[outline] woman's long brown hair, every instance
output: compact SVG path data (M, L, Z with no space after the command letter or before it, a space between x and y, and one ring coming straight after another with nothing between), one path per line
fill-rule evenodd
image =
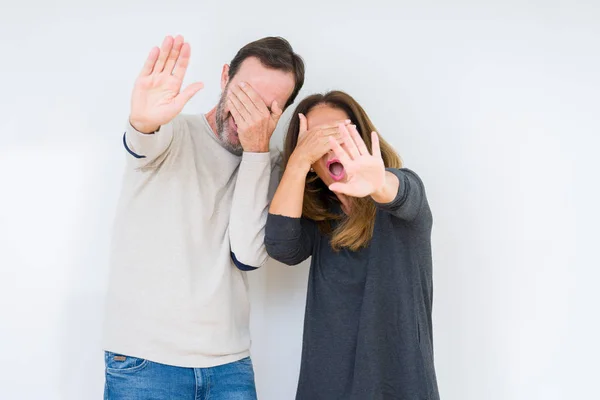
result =
M376 211L376 206L370 197L361 198L349 197L351 204L351 211L348 216L331 211L331 206L339 201L335 195L313 171L307 175L303 201L303 216L316 222L321 232L327 235L331 235L331 244L334 249L346 248L355 251L368 245L373 236ZM324 94L314 94L301 101L293 114L284 142L283 166L286 167L289 159L297 144L300 124L298 114L306 114L317 105L326 105L344 111L357 129L370 152L372 151L371 132L377 131L367 114L354 98L342 91L331 91ZM390 145L379 135L380 148L385 167L398 168L402 166L400 157ZM334 230L332 222L340 219L339 223Z

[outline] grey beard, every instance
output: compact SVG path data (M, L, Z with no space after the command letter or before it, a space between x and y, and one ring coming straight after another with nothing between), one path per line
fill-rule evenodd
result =
M228 86L227 86L221 95L218 105L217 104L216 116L217 136L223 147L231 153L237 156L241 156L243 153L243 149L241 143L235 144L235 145L231 143L230 138L231 133L229 132L225 123L226 119L224 111Z

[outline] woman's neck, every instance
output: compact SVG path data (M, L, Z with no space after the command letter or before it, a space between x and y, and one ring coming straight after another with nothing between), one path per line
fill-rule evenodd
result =
M342 210L346 215L349 215L351 211L352 202L351 202L349 197L343 194L335 193L336 196L340 202Z

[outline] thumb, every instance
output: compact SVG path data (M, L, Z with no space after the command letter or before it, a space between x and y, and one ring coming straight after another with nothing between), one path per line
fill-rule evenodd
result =
M299 136L303 134L307 131L307 121L305 116L301 113L298 114L299 118L300 125L299 132Z
M276 100L275 99L272 103L271 108L271 116L275 122L277 122L281 116L283 112L281 108L279 106Z
M348 183L336 182L329 185L329 189L333 192L349 195L348 190L347 191Z
M183 108L188 101L200 90L205 86L202 82L197 82L192 84L191 84L176 97L175 100L177 103L178 107Z

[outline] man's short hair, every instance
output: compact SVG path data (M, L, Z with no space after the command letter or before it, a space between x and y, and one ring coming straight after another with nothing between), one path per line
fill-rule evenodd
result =
M266 37L247 44L239 50L231 62L229 68L229 79L233 78L238 71L243 61L250 57L256 57L261 63L265 67L286 72L291 72L294 76L295 84L294 89L283 109L286 108L293 103L303 85L304 81L305 67L302 58L294 52L290 44L286 39L279 37Z

